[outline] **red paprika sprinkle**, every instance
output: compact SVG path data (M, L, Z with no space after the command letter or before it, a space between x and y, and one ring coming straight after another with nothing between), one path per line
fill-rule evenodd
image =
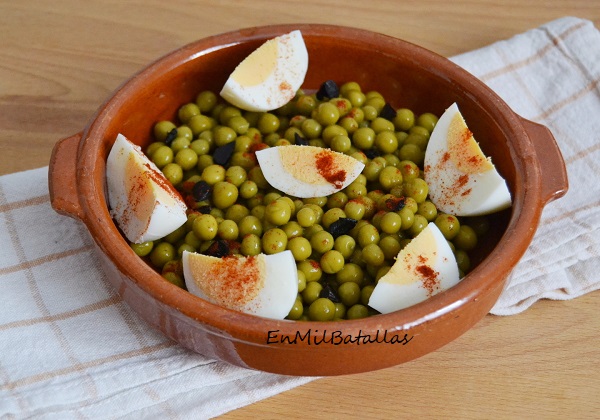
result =
M429 265L422 264L415 267L415 269L421 277L423 286L427 291L428 296L430 297L440 288L438 276L439 273L432 269Z
M337 189L342 187L347 175L346 171L340 169L336 164L333 153L327 150L324 150L316 155L316 166L319 173L324 178L330 183L336 186Z

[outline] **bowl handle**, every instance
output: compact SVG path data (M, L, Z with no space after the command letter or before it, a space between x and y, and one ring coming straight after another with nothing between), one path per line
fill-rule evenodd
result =
M82 137L82 133L78 133L70 137L63 139L56 143L52 151L49 167L49 173L48 177L50 198L51 204L54 210L61 214L83 220L84 214L78 199L77 182L77 160L79 144Z
M542 198L546 204L565 195L568 189L568 178L565 163L563 157L554 137L551 132L546 126L521 118L524 128L532 142L537 155L537 159L540 164L542 175Z

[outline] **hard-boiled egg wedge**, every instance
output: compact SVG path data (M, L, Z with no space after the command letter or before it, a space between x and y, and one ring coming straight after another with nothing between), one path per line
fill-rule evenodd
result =
M425 179L429 187L429 195L432 202L437 206L438 210L458 216L471 216L487 214L510 207L511 203L511 196L506 182L498 172L489 158L484 155L465 122L455 102L444 113L440 118L431 134L425 154L424 169Z
M285 105L293 98L303 82L308 68L308 53L302 35L298 29L287 34L268 40L243 60L230 75L220 93L221 96L235 106L248 111L270 111Z
M429 223L427 227L407 244L399 253L395 262L387 273L379 279L368 302L369 306L382 313L388 313L408 307L423 301L438 293L448 289L459 282L459 274L457 262L448 243L443 235L434 223Z
M156 240L169 234L185 223L187 219L186 212L186 205L179 194L152 161L143 154L140 147L131 142L123 135L119 134L109 154L106 165L106 175L109 205L111 214L129 241L136 243Z
M255 152L260 167L265 178L271 186L289 195L300 198L321 197L330 195L344 188L357 178L364 168L364 164L350 156L324 148L311 146L286 145L268 148Z
M298 285L297 268L291 251L287 250L280 253L268 255L263 253L255 256L242 257L230 256L221 258L185 251L182 256L182 261L185 283L189 292L206 300L224 307L242 312L275 319L283 319L290 311L297 297Z

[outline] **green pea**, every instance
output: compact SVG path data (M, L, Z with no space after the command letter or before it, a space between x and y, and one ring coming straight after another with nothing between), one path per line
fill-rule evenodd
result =
M377 117L371 121L370 126L374 131L376 133L388 132L392 135L395 129L393 122L381 117Z
M198 158L198 154L194 150L189 148L185 148L177 152L175 156L175 163L180 166L184 170L189 170L197 166Z
M180 107L178 111L178 117L182 123L186 124L189 120L192 117L200 114L200 110L197 104L195 103L187 103Z
M367 163L363 169L362 174L364 174L368 181L374 181L378 180L381 172L385 167L385 163L380 160L372 160Z
M191 142L189 138L183 137L176 137L172 142L170 146L173 151L174 155L175 155L181 150L186 149L190 146Z
M397 256L401 249L400 241L397 237L393 235L382 237L378 245L381 249L383 253L386 260L394 260Z
M266 206L265 211L265 219L270 223L274 225L279 226L286 224L290 219L291 215L291 211L290 207L285 201L275 200Z
M330 146L332 150L342 153L349 151L352 144L350 139L347 134L340 134L335 136L331 139Z
M223 146L232 142L236 140L237 134L231 127L226 126L222 126L218 125L213 130L214 142L217 147Z
M404 141L404 145L414 145L418 147L421 151L425 151L427 147L428 141L428 137L422 134L414 133L416 132L410 132ZM417 127L412 127L415 128Z
M155 163L158 168L162 168L173 161L174 153L173 155L173 151L170 147L166 146L161 146L156 149L152 154L151 160Z
M427 200L426 201L419 203L418 206L417 214L419 214L423 216L429 222L436 220L438 214L437 209L431 201Z
M317 101L313 96L307 95L302 95L296 100L295 107L298 113L304 115L310 115L317 105Z
M201 114L192 116L186 123L190 128L195 138L202 133L212 129L215 124L214 120L208 116L203 114Z
M416 163L418 165L422 165L424 160L424 154L425 154L424 150L417 145L413 144L403 144L398 151L398 157L402 160L409 160Z
M334 239L334 249L339 252L340 252L344 259L350 258L356 247L356 241L352 236L348 235L341 235Z
M323 254L332 249L334 244L334 239L332 235L328 232L323 230L316 233L311 237L310 242L313 250L321 254Z
M393 188L399 185L402 185L403 179L402 173L400 169L396 167L392 166L386 166L380 173L378 178L379 182L385 191L389 191Z
M341 284L338 288L338 294L342 302L346 307L350 307L356 304L360 301L361 297L361 288L357 283L353 282L346 282Z
M182 255L183 255L184 251L191 252L196 252L196 248L184 242L177 248L177 254L180 259L181 259Z
M358 264L350 262L345 264L341 271L336 273L336 279L338 283L354 282L361 286L364 279L364 272L362 268Z
M401 108L397 110L396 115L393 121L395 128L402 131L407 131L414 125L415 121L415 116L412 110L405 108Z
M158 122L154 125L153 130L154 137L157 142L164 142L170 132L174 129L176 129L176 125L173 122L164 120Z
M193 233L201 240L206 241L214 239L217 235L218 223L216 219L213 215L209 214L201 214L194 220L192 228Z
M383 264L385 259L383 252L379 246L375 243L371 243L367 245L362 249L362 258L365 263L371 266L377 267Z
M409 134L417 134L429 139L430 135L430 132L424 127L417 125L415 125L409 129Z
M172 185L178 185L183 179L183 172L182 167L175 163L167 163L162 169L163 174Z
M291 238L299 237L302 237L304 229L303 228L298 222L292 220L287 223L281 227L284 232L285 232L287 237L288 237L288 245Z
M222 239L229 240L236 240L239 234L239 230L237 225L235 221L226 219L219 223L217 231L217 236Z
M340 116L340 112L337 106L330 102L325 102L318 105L316 109L316 113L315 118L322 126L329 126L335 124L338 120Z
M410 228L408 228L408 232L413 238L417 236L419 233L423 231L428 224L428 223L427 219L423 216L419 214L415 214L414 217L414 221Z
M175 247L171 244L167 242L160 242L154 246L149 255L151 261L154 266L160 269L169 261L173 260L177 254Z
M265 189L269 188L269 184L263 174L261 168L257 165L258 166L253 166L248 172L248 179L254 182L258 187L258 188Z
M457 263L459 270L463 272L463 273L467 273L471 268L471 264L469 256L465 250L459 249L460 250L456 250L455 255Z
M366 95L358 90L353 90L348 92L347 91L346 97L350 102L353 107L362 107L366 100Z
M275 133L279 128L280 122L277 116L272 113L266 112L261 114L257 122L257 128L263 135L268 134Z
M427 183L421 178L415 178L407 181L403 183L403 191L405 196L408 197L413 198L417 204L425 201L427 197L429 190ZM415 212L419 211L416 208Z
M303 305L301 300L300 299L296 299L289 313L286 317L287 319L294 320L298 320L302 317L303 313Z
M220 165L212 164L205 168L202 172L202 179L210 185L214 185L220 182L224 181L226 171L224 167Z
M331 249L323 254L320 260L320 264L323 272L330 274L334 274L338 272L343 268L345 261L343 256L338 250Z
M349 201L344 207L344 211L347 216L348 217L356 220L360 220L364 217L366 209L364 204L355 199Z
M347 138L348 132L344 128L337 124L332 124L325 127L322 132L322 139L327 145L331 145L333 138L340 136L346 136Z
M377 149L384 153L393 153L397 150L399 146L399 142L397 137L393 131L381 131L376 135L374 143Z
M307 283L316 282L321 279L322 275L322 270L318 262L310 259L300 261L297 265L298 270L302 271L304 273Z
M239 232L242 237L249 234L253 234L258 236L262 236L263 229L261 219L253 215L249 215L242 218L238 224Z
M350 113L349 114L339 120L338 123L349 135L351 135L359 128L359 124L356 119L352 117Z
M243 237L240 247L240 251L242 255L249 256L254 256L259 254L262 252L262 248L261 239L258 235L254 234L248 234Z
M323 127L318 121L312 118L307 118L301 124L300 128L305 138L310 139L317 139L321 135Z
M347 319L360 319L365 318L369 316L369 311L367 307L367 306L360 304L356 304L347 309L346 315Z
M213 185L212 200L213 204L219 209L225 209L235 203L237 199L239 194L238 190L236 186L228 182L220 181Z
M312 253L312 248L309 240L303 237L295 237L290 239L287 243L287 249L291 251L296 261L303 261L309 258Z
M262 239L262 248L266 254L273 254L281 252L285 250L287 246L287 236L283 230L279 228L271 228L264 233Z
M334 303L335 307L335 313L334 320L340 320L345 318L346 312L346 306L341 302L336 302Z
M301 293L306 287L307 283L306 278L303 272L299 270L297 270L298 284L298 293Z
M368 306L369 301L375 287L375 285L365 285L361 290L361 294L360 301L362 305L367 306Z
M370 244L378 244L380 239L379 233L376 227L369 223L361 227L358 233L357 241L359 245L363 248Z
M152 251L154 243L151 241L147 241L138 244L134 243L131 243L130 246L133 250L138 256L142 257L146 256Z
M200 239L191 229L186 235L184 239L184 243L189 245L190 246L195 249L199 248L202 244L202 239ZM192 229L193 229L193 224L191 228Z
M352 135L352 141L354 145L360 149L366 150L372 148L375 141L375 137L376 133L372 128L368 127L363 127L357 129Z
M199 139L192 141L189 146L189 149L193 150L198 156L205 155L207 155L210 151L210 144L207 140L203 139Z
M365 105L363 105L361 109L363 112L365 121L371 121L378 117L378 112L377 108L371 105L369 105L367 101L365 101Z
M462 224L460 227L458 232L452 241L458 250L469 251L475 248L477 244L477 236L473 228L467 225Z
M238 203L231 205L226 211L225 214L225 218L234 221L238 225L242 219L250 214L250 210L242 205Z
M380 222L380 228L383 232L392 234L397 232L401 229L402 225L402 218L399 213L393 212L388 212L383 215Z
M308 305L312 304L312 303L318 299L323 287L319 282L314 281L307 283L306 287L301 294L303 302Z
M239 193L242 198L247 199L254 197L258 192L258 187L255 182L254 182L250 180L246 180L241 184L239 189Z
M217 103L218 99L215 93L207 90L208 91L203 91L199 93L196 97L196 102L201 112L205 113L210 112Z
M335 208L335 207L328 210L323 214L321 222L325 229L329 229L330 225L335 222L341 218L345 218L346 216L345 212L340 208Z
M332 321L335 315L335 306L333 302L329 299L325 298L316 298L310 305L308 309L309 318L314 321Z
M162 274L162 277L172 284L176 286L181 288L185 288L185 282L182 276L177 273L170 271L167 272Z

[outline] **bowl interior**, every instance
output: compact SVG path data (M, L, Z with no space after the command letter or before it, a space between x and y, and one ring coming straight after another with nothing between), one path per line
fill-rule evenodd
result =
M153 125L160 120L175 120L178 107L193 100L201 90L209 89L218 93L229 75L239 62L266 40L292 29L302 29L309 55L309 68L303 88L316 90L325 80L332 79L340 84L349 81L357 81L365 91L378 90L395 108L404 107L412 109L415 113L430 112L440 115L452 102L457 102L470 128L484 151L493 161L513 192L518 188L520 172L508 129L512 113L499 113L491 111L496 105L497 97L450 62L428 51L397 39L360 30L316 25L296 25L292 28L277 26L239 31L205 39L189 45L156 62L124 84L99 112L98 117L89 129L90 136L101 135L97 154L98 164L103 165L117 134L121 133L144 147L151 141ZM486 258L498 244L510 221L512 210L502 212L492 217L492 229L479 246L473 261L476 265ZM430 311L435 303L427 303L423 312ZM435 296L432 300L445 304L442 297ZM489 282L505 280L489 278Z

